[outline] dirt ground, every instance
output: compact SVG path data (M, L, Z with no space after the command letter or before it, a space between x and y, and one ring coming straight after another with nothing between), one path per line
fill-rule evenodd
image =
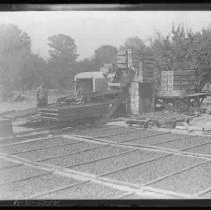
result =
M10 111L16 110L15 111L27 109L36 107L36 102L37 104L35 93L36 95L36 91L28 91L29 92L26 92L22 95L26 98L25 99L23 102L0 102L0 113ZM49 90L48 93L49 97L48 98L48 103L52 103L56 102L56 100L60 97L66 96L68 93L69 92L61 93L60 93L54 90Z

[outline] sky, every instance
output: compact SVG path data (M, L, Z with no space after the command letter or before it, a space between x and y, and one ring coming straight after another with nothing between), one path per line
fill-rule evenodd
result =
M149 40L154 38L158 32L165 36L170 32L172 23L176 25L181 24L186 28L192 29L192 31L199 31L211 25L211 11L23 11L19 12L0 12L0 24L7 24L11 23L16 24L19 28L28 33L32 41L32 52L38 54L45 58L48 58L48 37L60 33L68 35L74 39L77 46L79 56L79 60L86 58L90 58L94 53L95 49L102 45L112 45L118 47L123 44L128 37L138 36L141 39L147 44L150 44Z

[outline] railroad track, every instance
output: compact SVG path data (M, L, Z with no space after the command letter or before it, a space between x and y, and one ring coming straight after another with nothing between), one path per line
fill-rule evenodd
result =
M77 180L76 182L57 187L34 194L28 198L51 198L50 195L60 195L60 193L72 189L77 189L83 186L95 184L108 187L118 191L113 198L121 198L133 196L141 198L143 195L150 196L170 198L201 198L211 191L209 183L201 188L194 183L197 189L187 192L187 189L178 190L167 189L165 181L173 178L181 182L180 176L185 175L191 170L195 170L200 167L210 167L211 155L207 154L190 152L189 149L211 144L210 138L204 140L197 144L191 144L182 149L169 148L162 145L159 141L153 145L143 144L130 144L129 142L134 140L133 138L122 141L110 141L109 137L121 136L137 133L141 133L146 134L146 130L138 129L122 129L103 126L101 128L96 128L87 129L87 136L81 135L79 130L66 130L67 132L56 135L40 137L32 139L31 138L8 143L0 146L1 153L0 155L1 159L6 159L11 162L15 162L20 166L24 165L30 167L49 172L49 173ZM157 177L151 171L138 181L135 180L135 176L142 175L142 168L148 169L160 166L164 170L159 172ZM161 138L169 133L151 133L149 129L149 135L145 135L136 138L137 141L149 138ZM190 140L194 137L188 136L182 139L178 134L178 138L168 139L163 143L181 142ZM90 145L88 147L72 149L74 146L81 145ZM134 178L127 178L126 177L130 172ZM42 157L36 158L35 154L43 154ZM48 155L46 154L55 150L55 154ZM63 139L57 144L53 144L59 139ZM176 168L172 167L171 164L177 164ZM101 164L104 169L98 169ZM14 152L7 152L12 148ZM29 147L23 150L24 145ZM68 150L62 150L65 146ZM16 183L24 181L16 180ZM168 166L165 169L165 162ZM122 178L122 173L126 175ZM152 174L152 179L148 178ZM24 157L25 153L29 156ZM137 170L141 172L136 173Z

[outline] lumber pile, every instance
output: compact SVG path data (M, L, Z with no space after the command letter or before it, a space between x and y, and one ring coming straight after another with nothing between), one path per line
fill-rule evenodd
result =
M73 122L79 120L95 117L100 117L107 113L109 105L108 103L97 103L95 104L89 104L75 105L71 105L61 106L43 109L41 110L40 115L41 119L45 119L46 120L63 122L67 121L71 121Z

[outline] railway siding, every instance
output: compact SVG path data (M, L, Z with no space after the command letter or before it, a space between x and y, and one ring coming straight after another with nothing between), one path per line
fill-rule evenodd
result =
M5 155L5 159L0 160L1 192L1 199L22 199L26 198L57 199L96 199L129 198L143 198L145 190L145 196L152 196L152 194L160 198L169 197L191 198L195 196L204 197L208 197L211 191L210 184L211 177L209 177L211 167L210 163L211 141L210 137L205 137L191 136L158 131L113 126L103 126L99 128L89 128L82 130L61 132L61 135L43 136L39 136L8 141L1 140L0 145L1 157ZM127 187L121 190L116 186L121 183ZM27 161L36 167L28 167ZM6 160L7 156L12 158L12 161ZM77 177L84 176L84 181ZM20 158L26 158L26 162ZM68 138L64 135L69 133ZM81 137L74 136L76 134ZM84 135L89 137L82 137Z

